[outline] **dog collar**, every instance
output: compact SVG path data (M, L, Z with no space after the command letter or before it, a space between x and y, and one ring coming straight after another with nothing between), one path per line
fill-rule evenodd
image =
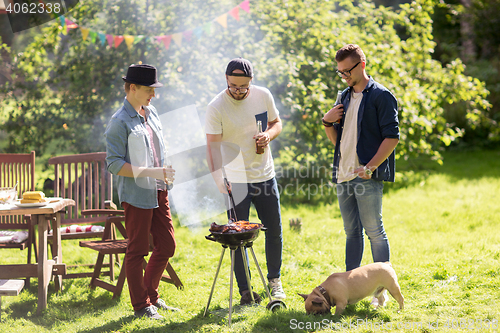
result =
M321 294L325 299L329 305L330 306L332 306L331 302L330 304L330 299L328 294L325 288L320 285L318 286L317 287Z

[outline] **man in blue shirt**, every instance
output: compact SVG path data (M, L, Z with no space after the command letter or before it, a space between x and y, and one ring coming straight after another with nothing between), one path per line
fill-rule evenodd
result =
M363 228L369 237L374 262L387 262L390 258L389 242L382 222L382 207L383 181L394 181L395 165L395 149L399 141L399 127L397 105L397 100L388 89L375 81L365 72L366 58L359 45L347 44L336 53L337 72L349 86L342 94L341 103L335 106L324 115L323 122L328 139L335 145L333 180L336 184L337 195L346 235L346 271L351 270L360 266L364 248Z
M162 133L162 128L157 111L150 103L155 94L155 88L163 86L158 82L155 67L148 65L131 65L128 69L126 78L124 76L126 97L122 106L112 117L105 132L108 171L117 176L117 183L119 199L125 211L125 224L128 240L125 262L126 275L135 316L156 319L163 318L157 312L157 308L174 311L178 309L167 306L163 300L159 298L158 289L160 280L169 260L174 254L176 246L174 231L168 199L166 180L173 181L174 169L163 166L165 145ZM149 239L152 234L154 249L143 274L143 260L149 253Z

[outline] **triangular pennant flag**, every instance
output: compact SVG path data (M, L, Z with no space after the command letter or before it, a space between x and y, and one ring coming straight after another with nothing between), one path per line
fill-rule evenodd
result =
M208 21L210 22L205 23L203 27L203 31L207 34L209 35L212 34L212 21Z
M124 37L120 35L118 36L114 36L114 47L117 48L121 43L124 39Z
M139 42L144 39L144 36L142 35L137 35L136 37L135 35L134 44L140 43Z
M243 2L239 4L239 7L248 13L250 13L250 1L248 0L247 0L243 1Z
M162 41L166 49L167 50L168 50L171 42L172 36L170 35L166 36L162 36Z
M155 38L157 41L158 42L162 42L164 37L166 36L155 36Z
M201 26L198 26L200 27L196 27L193 31L193 34L199 39L200 39L203 33L203 30Z
M89 35L91 40L94 45L96 41L97 34L96 32L90 31Z
M104 45L106 41L106 35L102 33L98 33L98 36L100 40L102 46L104 46Z
M59 17L61 24L61 25L64 29L65 23L65 17L66 16L63 15L59 16Z
M110 48L111 46L112 48L113 44L114 39L112 35L108 34L106 34L106 39Z
M183 36L186 40L191 41L192 36L193 34L193 30L188 30L184 32L183 31Z
M135 36L127 35L123 37L125 38L124 39L128 49L130 50L134 42L135 38Z
M237 20L235 21L239 21L239 7L237 7L239 6L235 7L227 13L230 15L235 19Z
M172 38L176 44L180 47L182 43L182 33L176 33L172 35Z
M87 39L89 33L89 29L88 28L80 27L81 33L82 33L82 37L84 41Z
M227 29L227 14L224 14L220 16L215 20L220 24L221 24L221 26Z
M66 18L65 17L65 22L67 27L70 29L74 29L78 27L78 25L70 20Z
M66 29L67 27L67 31L68 33L70 29L74 29L78 27L78 25L66 18L65 17Z

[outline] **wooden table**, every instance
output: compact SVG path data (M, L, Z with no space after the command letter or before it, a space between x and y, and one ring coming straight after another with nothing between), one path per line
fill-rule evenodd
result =
M75 206L75 201L71 199L55 198L48 198L49 202L46 206L40 207L18 207L14 205L0 207L0 216L6 215L31 215L32 223L38 225L38 264L0 265L0 279L11 279L31 277L38 277L38 300L37 313L41 313L47 306L47 297L48 285L53 275L55 279L56 289L62 288L62 276L66 271L66 266L62 262L61 234L59 230L64 208L68 206ZM48 251L47 240L49 221L53 222L52 226L53 232L53 251L52 259L48 259Z

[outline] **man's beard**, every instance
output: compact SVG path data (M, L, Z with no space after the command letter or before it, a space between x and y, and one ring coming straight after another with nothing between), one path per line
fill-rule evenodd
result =
M230 94L233 98L233 99L237 100L241 100L245 98L249 92L249 90L247 90L247 92L243 95L241 97L237 97L232 93L230 89L228 89Z

